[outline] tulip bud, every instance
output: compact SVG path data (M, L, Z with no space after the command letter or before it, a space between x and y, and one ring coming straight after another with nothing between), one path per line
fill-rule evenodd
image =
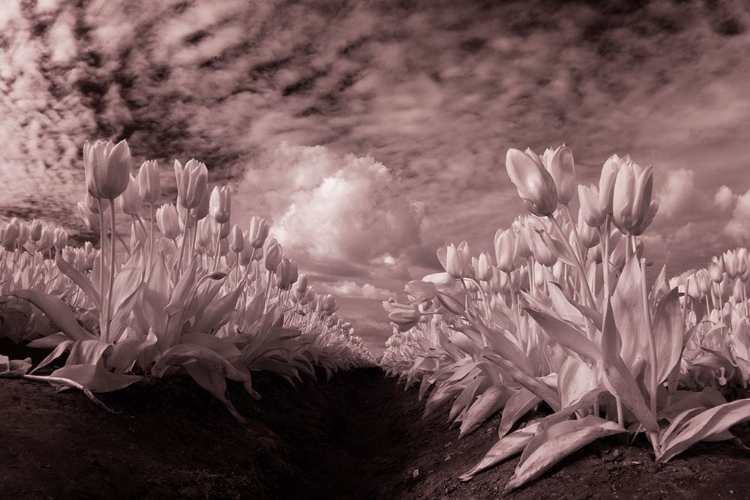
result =
M301 295L305 293L307 291L308 283L308 278L306 274L305 273L301 273L298 278L296 285L296 289L297 293Z
M68 244L68 234L66 230L62 228L57 228L54 232L54 246L59 250L65 248Z
M526 228L521 222L515 221L513 224L513 228L515 232L515 244L516 262L525 260L532 255Z
M420 303L430 301L437 296L438 290L435 284L436 283L419 280L414 280L407 283L404 290L408 295L414 299L414 302L418 302Z
M208 174L206 166L201 162L192 159L183 167L179 160L175 160L174 167L178 191L178 204L185 208L190 209L198 206L207 189Z
M31 223L30 233L29 235L30 239L34 242L38 242L42 236L43 226L42 221L38 219L34 219Z
M406 306L399 304L392 304L388 314L389 319L396 324L399 332L404 332L409 330L418 324L422 316L420 312L413 306Z
M123 193L117 200L119 206L123 213L133 216L137 216L142 204L142 201L135 178L131 175L129 175L129 183L126 189Z
M553 266L557 261L557 257L552 251L544 242L539 234L541 231L531 228L526 231L527 232L531 249L536 260L541 264L545 266Z
M158 228L164 237L174 241L181 233L178 218L177 209L174 204L165 204L158 208L156 212L156 219Z
M491 259L488 253L482 252L477 260L476 264L473 266L475 271L475 275L478 280L485 281L490 281L492 274L492 264Z
M548 216L553 214L557 207L558 197L555 182L550 174L543 166L538 157L530 155L528 149L526 153L519 150L510 148L506 156L506 170L519 195L530 212L538 216Z
M94 198L88 193L85 194L83 203L86 208L89 212L93 214L98 215L100 211L100 206L105 213L109 207L109 204L105 203L100 204L98 199Z
M226 223L230 220L231 206L231 198L229 188L228 186L222 186L220 189L219 186L215 186L211 194L210 201L210 214L218 223L222 224Z
M251 219L248 234L250 245L254 248L262 248L269 232L269 226L265 218L253 216Z
M275 272L282 259L282 250L275 238L269 238L264 245L264 264L266 269L271 272Z
M700 269L696 274L694 278L700 290L702 297L711 292L711 281L710 277L708 273L705 269Z
M597 229L604 222L607 215L602 208L596 188L588 187L589 186L579 185L578 189L580 206L579 211L579 216L582 216L586 224Z
M733 297L734 301L738 304L742 302L744 294L743 293L743 284L741 280L737 279L735 282L733 292Z
M511 272L515 268L516 250L516 241L515 232L511 229L505 231L499 230L496 232L494 241L495 253L498 268L505 273Z
M702 296L699 285L695 277L689 277L687 280L687 294L691 297L697 300L701 300Z
M469 245L464 240L457 248L452 244L440 251L438 257L441 258L442 250L446 251L442 262L447 273L454 278L458 279L471 276L471 261Z
M748 268L748 249L744 247L740 247L736 253L736 264L738 277L742 277L747 274Z
M724 264L723 255L718 257L713 257L711 261L708 265L708 271L711 278L714 283L720 283L723 278L724 268Z
M613 203L614 189L618 173L621 166L630 160L628 155L621 159L616 153L607 160L603 166L600 178L599 187L599 205L605 214L613 215Z
M725 271L731 280L736 278L738 274L736 254L734 250L726 250L723 255L725 267Z
M131 156L127 142L124 140L115 145L110 141L97 141L92 145L89 141L85 141L83 155L86 181L88 192L93 198L114 200L126 190L129 181Z
M230 247L233 252L238 253L242 252L244 245L244 239L242 231L240 227L236 223L232 227L229 238Z
M55 231L49 226L45 226L42 232L41 238L39 240L37 244L39 248L43 251L47 251L51 249L54 244L55 236Z
M542 160L547 170L550 174L555 184L557 192L557 201L559 204L566 205L571 201L576 192L577 187L575 166L572 151L563 145L554 150L547 149L544 154Z
M154 160L148 160L143 163L140 168L137 179L138 183L138 193L144 202L153 204L157 201L161 193L159 171L158 163Z
M653 173L651 167L643 169L632 161L620 167L617 175L613 197L613 223L625 234L634 234L638 230L642 233L645 228L644 224L651 210L651 198L653 186Z
M291 286L296 280L296 265L291 262L285 255L281 260L276 269L276 283L278 288L282 290L289 290Z
M100 226L98 216L89 210L86 205L83 201L79 201L76 206L78 214L83 222L90 231L98 231Z

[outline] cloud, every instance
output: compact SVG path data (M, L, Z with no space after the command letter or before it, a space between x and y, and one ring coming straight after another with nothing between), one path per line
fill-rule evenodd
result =
M722 231L739 242L746 242L750 235L750 189L743 194L739 196L731 218Z
M723 184L717 191L714 196L713 201L714 205L723 211L727 211L735 205L737 198L729 187Z
M695 174L692 170L682 168L667 173L666 181L663 186L659 191L659 214L668 217L673 217L689 211L697 203L696 199L702 196L695 188L694 180Z
M392 292L381 288L376 287L368 283L360 285L352 281L344 281L324 286L330 293L345 296L349 298L362 298L380 301L385 300L392 296Z
M418 200L406 200L389 192L395 180L385 166L369 157L359 158L352 155L341 157L321 146L309 147L292 146L284 143L263 161L265 169L249 168L235 198L252 200L256 207L266 210L273 220L273 232L284 248L295 255L318 262L332 262L341 261L357 264L377 264L397 270L403 267L398 261L420 246L423 206ZM240 211L249 210L246 205Z

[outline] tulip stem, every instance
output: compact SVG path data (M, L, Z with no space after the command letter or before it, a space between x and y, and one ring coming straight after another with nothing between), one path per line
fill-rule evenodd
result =
M149 244L149 255L147 260L148 264L147 272L150 277L150 271L152 266L153 260L154 236L154 219L155 215L153 203L149 203L150 209L150 221Z
M99 276L99 292L102 299L104 298L105 254L105 237L104 233L105 231L103 211L104 206L102 201L99 197L98 202L99 207L100 235L100 248L99 259L100 263ZM100 310L100 337L106 329L105 325L107 321L106 314L106 310Z
M585 286L583 287L589 304L592 308L596 308L596 302L588 285L588 282L584 268L578 253L574 250L568 239L565 235L554 214L550 214L549 217L558 231L565 245L567 245L574 257L576 266L580 276L580 278Z
M107 295L105 335L105 342L110 342L109 336L110 330L112 297L115 274L116 261L114 240L112 238L110 252L111 259L108 291ZM115 235L115 207L114 200L110 198L111 222L111 230L113 235Z
M215 271L218 266L219 256L220 252L221 230L221 225L218 225L215 244L214 257L212 266L212 270Z
M181 274L186 244L187 242L188 226L190 217L190 213L191 209L187 207L183 230L183 237L181 243L180 256L177 271L177 280L179 280Z

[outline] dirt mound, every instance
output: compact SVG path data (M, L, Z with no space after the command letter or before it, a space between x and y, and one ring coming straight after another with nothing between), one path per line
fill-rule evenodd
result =
M56 393L51 386L17 380L0 380L0 433L3 449L0 471L2 497L31 499L62 498L134 498L371 499L496 498L511 475L517 459L462 484L457 479L494 444L498 418L458 442L458 431L447 424L447 407L422 420L424 404L417 401L415 389L405 388L375 368L339 373L326 382L324 376L292 386L277 376L258 374L253 381L264 399L256 403L237 386L230 387L230 397L249 423L239 425L218 402L188 379L147 380L115 393L102 395L102 400L117 412L107 413L77 392ZM645 443L622 447L616 438L599 442L571 456L545 477L509 497L514 499L551 498L750 498L745 485L750 466L749 454L724 442L700 445L667 464L655 464ZM750 444L750 426L737 426L733 431Z

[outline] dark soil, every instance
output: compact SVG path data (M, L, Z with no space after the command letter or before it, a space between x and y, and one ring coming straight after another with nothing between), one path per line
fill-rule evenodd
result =
M499 416L462 440L447 422L447 407L422 420L423 403L417 401L416 388L405 389L395 379L385 378L381 370L373 368L335 374L331 379L306 380L295 388L279 377L259 373L253 383L264 399L255 402L238 386L230 386L230 397L248 423L236 423L223 406L189 379L146 380L121 391L100 396L116 413L108 413L74 390L58 393L46 384L0 378L0 497L31 499L103 498L154 499L166 498L329 499L473 499L498 498L518 461L514 459L463 484L456 478L474 465L495 442ZM655 463L645 441L623 447L616 437L598 442L574 454L530 486L507 496L511 499L561 498L628 498L669 499L750 498L747 480L750 473L750 454L726 443L705 443L665 464ZM750 424L734 427L733 432L750 444Z

